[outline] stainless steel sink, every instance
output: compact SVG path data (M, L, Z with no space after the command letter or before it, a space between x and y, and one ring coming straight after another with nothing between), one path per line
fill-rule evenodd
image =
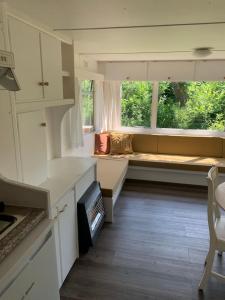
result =
M12 215L0 214L0 235L11 226L17 221L17 218L16 217Z
M30 212L30 209L28 208L20 207L6 206L4 210L4 212L0 213L0 240L3 238L16 227L19 225Z

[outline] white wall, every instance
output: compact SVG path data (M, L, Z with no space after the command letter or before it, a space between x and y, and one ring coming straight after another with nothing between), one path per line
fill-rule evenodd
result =
M164 80L172 80L176 81L189 80L213 80L225 80L225 60L220 60L210 61L202 60L200 61L161 61L139 62L99 62L99 68L100 72L103 72L106 80L157 80L155 81Z
M79 148L71 149L67 152L67 155L71 155L84 157L93 155L94 149L94 133L88 133L84 134L84 146Z
M5 50L5 46L4 37L3 30L1 30L1 22L0 25L0 48L1 50Z
M84 147L72 148L70 142L70 113L69 111L65 113L65 114L62 121L61 132L62 152L62 156L89 156L93 154L94 146L94 133L90 133L84 134Z
M83 55L79 55L79 65L77 65L78 68L93 72L98 72L98 65L97 61L94 60L87 56Z

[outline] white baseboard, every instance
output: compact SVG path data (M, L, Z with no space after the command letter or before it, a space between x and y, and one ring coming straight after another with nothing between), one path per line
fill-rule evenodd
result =
M207 172L192 171L176 170L170 169L154 168L134 166L129 166L128 171L126 177L128 179L144 180L151 181L167 182L172 183L189 184L194 185L207 186ZM220 182L224 182L225 180L225 174L220 174Z

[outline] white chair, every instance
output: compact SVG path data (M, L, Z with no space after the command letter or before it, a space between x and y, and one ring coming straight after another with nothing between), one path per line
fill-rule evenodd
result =
M210 240L210 244L208 253L205 262L205 266L203 275L201 280L199 284L199 290L202 292L206 284L210 275L217 277L217 278L225 280L225 276L222 275L216 272L212 271L212 267L216 250L220 256L225 250L225 218L220 214L220 210L217 199L218 195L219 189L217 189L218 185L218 167L212 167L209 172L208 175L208 221ZM225 198L225 190L224 193L221 197Z

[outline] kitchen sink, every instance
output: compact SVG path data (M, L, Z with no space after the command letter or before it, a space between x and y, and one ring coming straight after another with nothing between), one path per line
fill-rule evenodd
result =
M18 207L9 206L5 206L4 209L4 211L0 212L0 240L6 236L9 233L22 222L25 218L30 212L31 209L30 208Z
M17 221L17 218L16 217L12 215L0 214L0 234L1 234L11 226Z

